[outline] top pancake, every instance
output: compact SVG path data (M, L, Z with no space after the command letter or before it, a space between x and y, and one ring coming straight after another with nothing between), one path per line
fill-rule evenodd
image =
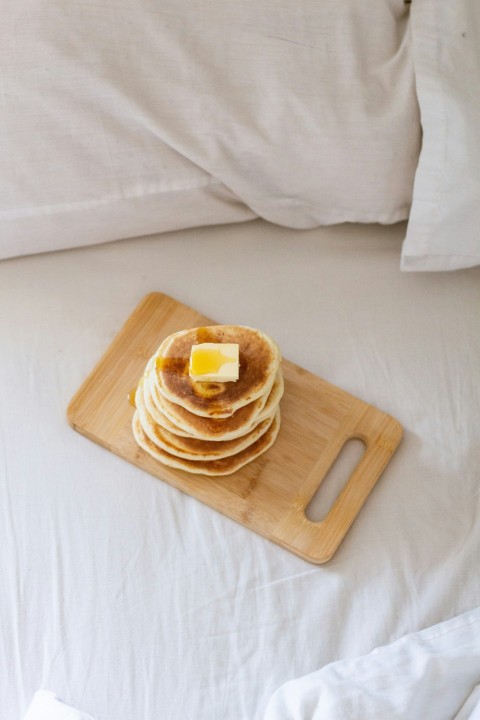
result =
M278 347L273 340L259 330L243 326L225 325L217 325L207 327L184 330L170 336L163 342L155 355L155 383L158 390L165 398L200 416L218 418L231 416L235 411L262 396L273 384L281 359ZM206 342L219 343L239 343L240 379L235 382L215 383L195 382L189 377L188 370L191 349L192 345Z

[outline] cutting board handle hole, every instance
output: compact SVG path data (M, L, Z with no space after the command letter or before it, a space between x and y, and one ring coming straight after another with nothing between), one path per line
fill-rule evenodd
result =
M329 470L308 504L305 510L305 514L308 520L315 522L320 522L327 516L335 501L360 461L366 449L366 445L362 440L354 438L348 440L343 446Z

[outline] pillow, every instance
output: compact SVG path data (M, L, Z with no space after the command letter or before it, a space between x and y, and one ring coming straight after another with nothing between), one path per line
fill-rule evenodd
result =
M112 2L93 4L40 0L13 0L0 26L3 103L0 112L0 258L90 244L201 225L251 220L256 215L232 194L225 186L162 139L162 128L156 117L161 115L162 98L157 92L153 33L147 27L161 20L152 3L143 1L131 8Z
M469 267L480 264L480 2L476 0L451 0L445 3L434 0L413 0L411 7L411 21L415 75L423 129L423 143L414 185L413 203L402 253L402 270L451 270Z
M280 5L270 0L208 0L140 0L133 5L109 0L87 4L64 0L10 0L0 28L3 94L0 116L0 257L49 250L198 225L242 221L258 216L295 229L348 221L392 223L408 217L420 147L420 124L414 84L407 10L399 0L372 0L368 5L355 0L312 2L308 0L288 0Z

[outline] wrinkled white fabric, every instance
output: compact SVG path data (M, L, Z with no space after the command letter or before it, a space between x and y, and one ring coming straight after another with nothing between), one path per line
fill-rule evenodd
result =
M390 223L410 217L401 259L402 270L451 270L479 264L480 160L477 141L480 127L480 6L476 0L417 0L408 7L397 0L377 0L366 5L356 2L285 2L281 9L271 0L241 2L214 0L194 6L187 0L140 0L133 9L110 0L97 4L36 0L5 0L0 31L0 59L2 67L2 102L0 110L0 258L90 244L190 227L244 221L259 216L288 227L305 228L348 221Z
M454 720L480 720L480 683L477 684L468 697L460 710L455 716Z
M22 719L36 690L47 687L97 720L260 720L273 693L286 682L315 671L334 661L355 658L401 637L480 606L479 408L480 404L480 267L454 273L402 274L397 265L405 228L349 225L298 232L258 222L192 230L0 262L0 690L2 720ZM330 562L322 566L312 565L156 479L71 430L65 416L68 403L142 297L153 290L164 292L218 321L258 326L275 337L285 357L398 418L406 430L401 446Z
M280 5L272 0L210 0L196 4L188 0L138 0L134 6L114 0L84 3L61 0L3 0L0 30L0 62L2 69L2 102L0 106L0 258L185 228L249 220L260 215L276 223L297 227L353 221L390 223L407 218L420 146L420 124L414 84L407 8L397 0L371 0L368 7L356 1L287 0Z
M36 692L25 716L23 720L95 720L91 716L66 704L51 691L41 690Z
M474 720L478 698L478 682L480 678L480 608L433 627L405 637L390 645L376 649L364 657L334 663L306 677L290 682L276 692L268 706L264 720L371 720L462 720Z
M480 152L479 148L480 126L480 3L476 0L452 0L446 3L435 0L414 0L411 5L412 50L423 134L422 149L415 178L413 202L405 241L402 252L402 269L413 271L438 271L465 268L480 264Z

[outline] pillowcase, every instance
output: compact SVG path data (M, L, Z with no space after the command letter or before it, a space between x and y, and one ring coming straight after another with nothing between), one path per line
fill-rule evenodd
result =
M67 0L7 0L0 31L3 94L0 115L0 258L200 225L241 221L258 216L295 229L348 221L392 223L408 217L420 145L420 123L415 92L407 8L397 0L372 0L367 4L352 0L287 0L280 5L272 0L213 0L140 0L134 4L105 1L86 4Z
M413 58L423 134L423 143L414 185L413 203L402 253L402 270L451 270L469 267L480 264L480 3L476 0L450 0L446 3L435 0L413 0L411 7L411 25L413 41Z

